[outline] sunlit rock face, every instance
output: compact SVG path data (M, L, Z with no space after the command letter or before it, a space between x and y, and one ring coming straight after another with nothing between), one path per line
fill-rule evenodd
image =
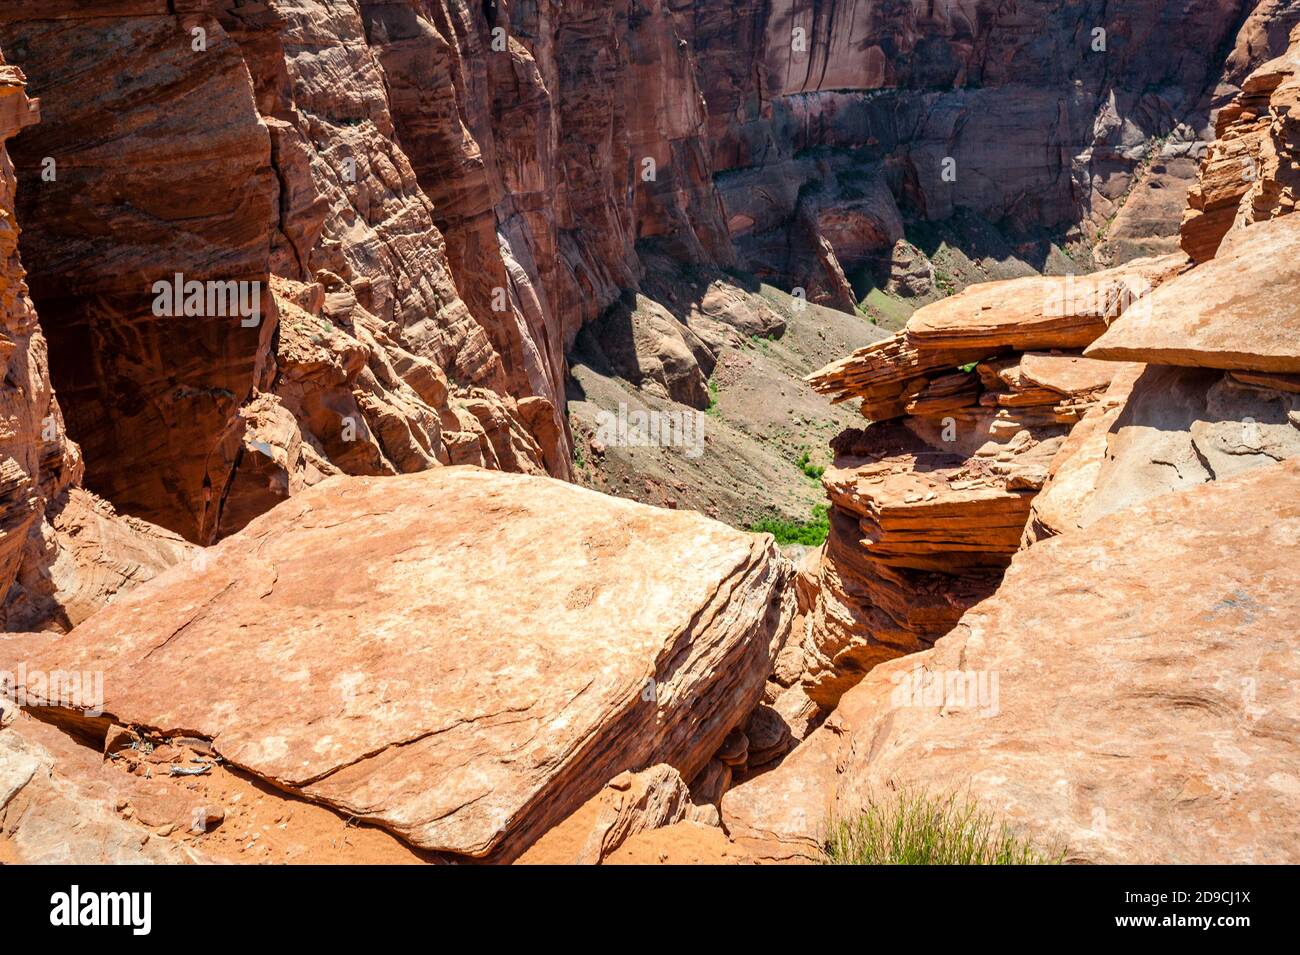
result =
M46 121L13 142L31 289L51 344L51 374L87 463L87 484L120 509L208 543L328 473L399 473L451 462L568 476L571 440L563 413L567 360L579 331L644 283L647 248L687 265L744 269L851 312L867 270L886 268L911 219L941 220L967 209L1013 230L1096 226L1114 214L1151 158L1155 136L1176 153L1194 140L1228 87L1277 50L1286 8L1240 2L1046 5L763 2L453 2L449 0L195 2L176 5L47 3L8 4L0 16L0 43L45 103ZM159 307L157 283L240 283L237 311ZM317 289L273 295L272 277Z

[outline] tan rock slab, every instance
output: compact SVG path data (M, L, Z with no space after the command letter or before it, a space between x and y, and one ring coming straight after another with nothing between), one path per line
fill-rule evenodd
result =
M791 569L769 537L740 533L695 514L655 509L549 480L459 467L394 478L335 478L306 490L209 552L205 568L181 564L90 619L70 635L26 648L30 668L104 671L106 718L163 732L206 737L227 761L288 790L390 829L418 847L476 857L508 858L578 807L619 771L665 762L692 777L758 701L793 612Z
M1019 368L1021 375L1030 382L1065 395L1085 394L1106 388L1121 369L1114 363L1087 358L1077 355L1032 352L1022 355Z
M1142 308L1131 310L1086 350L1092 358L1281 373L1300 373L1300 216L1287 216L1231 233L1215 257L1154 291Z
M1300 573L1292 559L1300 539L1300 460L1292 460L1230 479L1163 496L1029 548L1017 556L997 593L971 610L933 650L880 665L843 698L833 717L774 771L731 790L723 800L724 823L741 845L760 844L768 856L795 856L820 842L829 813L852 814L872 795L905 788L964 793L1043 847L1061 846L1071 862L1148 864L1296 863L1300 857L1300 667L1294 642L1300 617ZM985 696L926 698L925 688L951 674L985 676Z
M1083 276L1037 276L978 284L918 310L907 323L906 339L918 349L985 349L990 354L1003 347L1021 350L1083 347L1097 338L1111 322L1186 263L1184 255L1176 254L1153 259L1139 260L1114 269Z

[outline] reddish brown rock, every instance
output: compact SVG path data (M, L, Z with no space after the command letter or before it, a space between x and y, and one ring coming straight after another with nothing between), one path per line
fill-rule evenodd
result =
M1090 344L1118 317L1153 289L1185 267L1186 260L1178 254L1165 257L1131 262L1117 268L1084 276L1042 277L979 284L919 310L908 323L906 332L909 342L923 351L937 348L982 350L989 354L1005 347L1025 351L1042 348L1077 348Z
M21 630L41 628L65 631L75 627L120 595L151 580L176 563L203 560L202 551L174 533L139 519L118 514L111 505L82 488L69 488L47 506L46 515L49 529L44 536L45 552L21 574L6 609L6 629Z
M926 653L878 667L844 697L834 715L777 769L731 790L723 800L723 821L740 849L771 859L809 859L821 841L827 818L852 816L869 797L909 788L967 794L1044 848L1062 847L1069 861L1101 863L1283 863L1296 861L1300 753L1294 742L1300 718L1293 686L1298 677L1289 624L1297 617L1295 568L1275 558L1300 535L1300 463L1289 461L1181 493L1165 495L1028 549L1016 557L998 594L967 613L957 628Z
M626 772L616 777L571 816L550 830L517 861L521 864L577 865L596 865L602 862L637 833L672 825L683 820L690 807L690 794L677 771L670 766L662 764L638 773Z
M1288 216L1276 220L1258 223L1232 234L1212 259L1153 292L1143 308L1123 317L1086 350L1091 358L1270 372L1294 373L1300 371L1300 218Z
M964 456L934 449L903 428L894 428L892 436L867 431L860 449L878 460L868 463L850 454L837 458L836 467L828 470L822 482L837 510L858 518L861 545L869 558L886 565L927 570L956 570L1005 565L1016 548L1035 488L1029 473L1048 466L1060 440L1036 441L1023 431L1025 440L1006 446L992 445L995 454Z
M1181 229L1181 246L1194 261L1213 259L1226 235L1238 228L1290 213L1295 209L1300 182L1300 121L1295 114L1300 102L1300 25L1291 36L1289 50L1262 65L1243 80L1241 93L1218 113L1215 142L1205 151L1198 182L1191 189Z
M1032 506L1069 431L1098 401L1120 366L1083 358L1075 351L1101 333L1119 312L1146 308L1147 289L1170 280L1187 265L1182 255L1141 261L1081 279L1040 277L982 284L919 310L900 333L808 376L814 388L841 401L860 397L862 413L874 422L861 431L845 431L831 443L837 457L822 479L831 502L829 542L817 576L817 601L802 643L803 686L809 698L827 710L876 663L928 647L954 625L961 614L994 590L1000 572L1019 548Z
M37 670L104 670L105 711L113 720L204 736L228 762L292 792L386 827L420 848L466 856L510 859L587 800L615 773L664 761L688 778L705 766L728 732L752 710L788 630L794 597L784 588L791 571L770 539L735 532L693 513L661 511L550 481L465 468L444 468L399 478L336 478L305 490L211 550L202 568L182 564L100 612L66 638L7 647Z
M14 214L16 181L5 142L22 128L39 121L39 104L27 98L23 73L0 58L0 333L4 334L0 357L6 369L5 383L0 392L0 406L7 424L0 437L0 591L7 592L20 570L33 528L40 524L43 502L41 464L48 453L52 464L64 463L70 473L62 480L76 480L78 463L75 446L65 443L61 418L50 387L45 362L45 345L28 292L18 248L19 228ZM57 473L43 480L57 483Z
M1115 377L1099 401L1070 432L1051 462L1043 489L1033 500L1023 543L1027 545L1044 538L1083 526L1082 514L1095 493L1099 473L1105 465L1110 432L1137 380L1146 368L1140 364L1108 363L1115 371Z
M1086 394L1106 389L1121 369L1111 362L1087 359L1079 356L1054 353L1027 353L1020 358L1019 373L1030 383L1067 395Z
M954 350L939 348L919 349L903 333L898 334L866 347L819 370L806 378L817 392L834 397L837 403L860 397L863 415L878 422L905 414L909 404L924 394L933 379L947 376L958 367L987 357L985 349Z
M1146 310L1146 295L1186 267L1186 259L1178 254L1139 261L1084 277L1036 277L979 284L918 310L900 334L863 349L808 376L813 388L840 401L861 398L863 415L877 421L908 414L936 418L949 411L973 405L980 396L972 381L955 376L958 369L1013 350L1078 349L1097 339L1125 309ZM1041 397L998 403L1006 405L1042 403ZM1012 390L1019 389L1018 373L1002 383Z
M189 553L191 547L171 533L141 520L120 518L107 503L78 488L84 470L80 449L66 434L61 409L53 394L47 363L47 345L37 323L18 252L19 229L15 219L15 176L3 141L40 120L37 104L25 96L23 73L0 60L0 320L7 346L2 349L8 386L0 390L0 402L8 425L0 442L5 490L0 505L0 625L9 630L65 629L75 625L119 593L149 579Z
M562 358L537 359L532 339L543 331L486 309L472 317L457 294L429 199L397 142L384 79L358 15L308 2L173 15L165 9L113 9L110 16L83 19L70 9L0 13L0 42L21 51L57 120L20 142L24 211L37 225L24 240L38 264L31 281L54 345L54 375L78 410L69 427L87 442L91 484L122 509L206 542L230 531L324 473L409 471L452 459L440 440L444 419L451 419L452 444L482 448L469 459L512 470L568 472L567 435L557 410ZM180 274L188 281L246 281L260 288L260 322L156 316L153 283ZM448 403L445 370L466 386L489 391L490 413L462 421ZM277 335L278 301L269 292L272 278L326 289L296 302L290 329ZM134 62L135 92L124 100L106 63ZM86 147L77 125L88 115L108 117L103 135ZM525 426L511 393L547 400ZM202 154L177 181L175 159L191 147ZM299 438L290 419L263 397L273 391L307 434ZM123 467L114 450L123 442L136 445L132 468ZM74 58L90 79L66 80ZM44 179L44 156L56 159L58 176ZM191 49L195 28L206 38L202 56ZM440 91L454 114L455 88ZM95 51L90 61L72 56L80 48Z
M238 45L210 18L148 14L96 20L26 20L21 11L0 14L0 46L21 62L53 121L31 127L10 146L23 175L18 211L32 290L50 346L51 373L62 398L70 434L80 443L87 462L87 486L124 511L154 521L197 541L204 536L208 514L225 492L231 473L208 468L217 445L241 404L271 370L267 346L277 324L266 280L276 199L270 137L256 110L252 85ZM173 283L178 273L184 282L242 282L249 311L225 316L162 314L156 282ZM190 49L192 27L208 30L207 51L200 56ZM43 178L47 157L55 162L53 179Z
M926 648L954 625L963 612L993 591L999 575L1017 549L1032 501L1063 438L1061 426L1012 427L1010 440L995 431L999 412L974 426L962 423L962 439L947 443L901 422L877 423L860 432L846 432L836 439L837 458L822 479L831 501L830 535L817 575L817 597L803 641L803 690L825 710L834 706L840 695L879 662Z
M1088 527L1103 517L1156 496L1220 480L1300 455L1300 394L1257 385L1246 385L1217 370L1148 365L1143 371L1126 373L1107 394L1100 417L1086 419L1052 463L1052 476L1035 506L1030 540L1076 527Z
M68 762L56 738L54 753L17 722L0 728L0 861L21 864L106 865L198 863L208 861L202 852L159 836L136 819L120 817L99 786L66 773Z

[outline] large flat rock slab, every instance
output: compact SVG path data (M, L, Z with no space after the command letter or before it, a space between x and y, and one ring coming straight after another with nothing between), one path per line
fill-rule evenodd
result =
M1295 642L1300 621L1300 572L1293 558L1300 540L1300 461L1294 459L1236 477L1152 499L1089 526L1034 545L1016 557L997 593L976 606L931 650L879 665L843 697L836 712L776 769L728 792L722 802L723 823L741 847L769 859L814 857L827 818L854 814L868 799L906 790L966 793L1044 847L1061 847L1071 860L1099 863L1295 863L1300 860L1300 661Z
M1020 350L1082 347L1094 341L1115 319L1188 264L1181 253L1157 258L1137 260L1116 268L1082 276L1037 276L977 284L918 310L906 325L906 338L918 349L984 349L988 354L1005 347Z
M1156 289L1141 307L1123 315L1085 351L1091 358L1270 372L1300 372L1300 216L1294 215L1256 224L1230 235L1213 258Z
M793 611L789 567L769 537L740 533L694 513L655 509L553 481L467 468L445 468L397 478L334 478L279 506L194 562L173 568L59 639L0 642L0 667L104 672L104 719L209 739L224 759L276 785L383 826L423 849L476 857L511 858L621 772L666 762L690 779L757 702Z

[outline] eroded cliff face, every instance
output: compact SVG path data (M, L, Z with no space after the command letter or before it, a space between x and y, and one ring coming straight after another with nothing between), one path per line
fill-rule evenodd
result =
M84 3L9 4L0 16L0 42L45 102L46 120L13 143L32 292L51 343L51 372L88 463L86 484L124 509L205 544L328 473L396 474L449 462L569 475L571 439L563 412L568 353L582 328L643 282L648 250L712 269L738 266L850 312L860 296L863 270L888 269L908 218L943 219L962 208L1018 229L1084 224L1092 236L1117 207L1160 136L1188 146L1205 123L1225 54L1250 6L1237 0L1151 4L907 4L750 2L726 5L645 0L473 4L448 0L200 0ZM258 317L159 314L157 282L244 283ZM1257 25L1231 69L1271 53L1277 31ZM308 288L275 291L272 276Z
M4 425L0 437L0 473L3 477L3 499L0 503L0 587L6 594L0 609L0 628L19 631L42 626L68 628L82 621L119 592L143 582L188 555L192 548L177 536L140 519L120 517L111 505L80 487L84 467L79 446L67 436L61 409L51 387L46 345L29 292L19 250L20 229L15 213L16 176L4 142L40 120L39 103L27 97L25 76L17 66L6 65L0 55L0 320L3 330L4 383L0 393Z
M4 426L0 446L3 494L0 530L0 584L8 591L33 546L33 527L43 520L44 501L80 476L77 448L65 439L59 407L51 391L46 363L46 347L29 294L18 250L19 229L14 210L16 183L13 166L3 143L23 128L39 121L39 105L27 98L22 71L0 60L0 320L3 332L4 387L0 394L3 405Z
M16 199L33 296L50 342L50 372L88 465L85 484L122 510L207 544L331 473L396 474L454 462L568 476L571 438L563 412L569 354L583 328L618 311L628 289L643 288L667 307L669 325L685 322L696 408L719 351L695 305L675 301L672 269L743 267L812 298L852 311L864 272L895 260L909 220L946 218L959 208L1019 229L1095 224L1113 213L1149 157L1153 136L1186 145L1250 64L1275 54L1286 4L1180 3L1097 9L1095 4L955 5L602 3L470 4L421 0L11 4L0 16L0 42L45 102L45 123L28 125L11 146L22 184ZM182 292L190 282L239 290L230 310L188 309ZM1245 122L1258 111L1233 106L1220 123ZM637 377L660 356L633 349ZM1255 74L1247 97L1281 89ZM722 324L752 335L732 308Z
M563 408L568 352L580 329L642 278L637 240L658 242L679 261L728 265L734 260L714 188L694 61L665 4L488 5L423 1L294 3L197 0L178 4L26 4L0 12L0 44L24 65L47 105L47 124L15 145L34 296L54 340L53 375L69 398L70 428L90 460L87 483L122 507L205 544L237 528L269 505L332 472L386 474L457 462L568 476L570 441ZM258 316L159 314L156 282L240 283Z
M52 371L74 407L69 426L91 462L86 483L122 507L204 543L232 530L302 484L332 472L390 474L458 460L518 470L567 472L553 386L529 380L512 312L472 314L457 292L430 201L398 143L383 74L355 4L181 4L177 13L110 5L86 19L77 4L4 12L0 43L26 63L53 119L14 147L25 176L19 213L34 223L25 240L34 296L54 341ZM240 314L160 314L158 283L240 283ZM513 395L549 403L548 413L522 412Z
M906 219L943 220L963 208L1025 240L1047 229L1072 234L1088 246L1108 239L1102 255L1127 258L1174 249L1175 219L1195 173L1198 139L1208 135L1209 112L1252 67L1285 49L1286 34L1299 14L1287 5L1233 2L1159 3L892 3L755 0L734 5L693 4L683 11L700 63L720 192L741 258L756 272L803 284L818 301L848 308L885 275Z

